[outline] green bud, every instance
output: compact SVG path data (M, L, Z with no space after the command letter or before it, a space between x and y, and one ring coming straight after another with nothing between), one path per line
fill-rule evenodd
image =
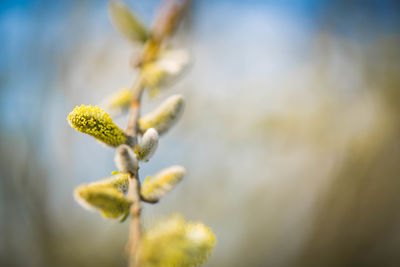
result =
M145 200L153 202L157 202L158 201L175 187L182 179L185 173L185 169L180 166L172 166L157 173L153 178L147 177L143 183L141 189L141 195Z
M180 95L173 95L167 99L157 108L153 111L145 115L138 120L139 128L143 132L150 128L155 128L159 135L161 135L168 131L176 122L179 118L183 112L184 104L184 98Z

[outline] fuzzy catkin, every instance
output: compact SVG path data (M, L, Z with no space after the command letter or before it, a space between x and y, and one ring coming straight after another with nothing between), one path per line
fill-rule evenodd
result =
M92 136L102 142L110 146L115 147L126 142L127 138L126 133L115 124L107 113L102 109L97 106L88 106L82 105L74 108L74 110L69 114L67 118L71 126L78 131L84 133L88 134Z
M161 135L168 131L177 121L180 117L183 112L184 106L184 99L182 95L173 95L165 100L160 106L153 111L145 115L138 120L138 124L141 131L144 132L150 128L155 128L159 135Z
M199 222L187 222L182 216L174 215L158 223L145 232L139 251L139 257L142 267L172 266L179 266L181 267L196 266L204 262L210 254L216 242L214 235L210 228Z
M123 194L117 190L114 186L110 185L93 184L91 185L82 185L76 188L74 192L74 196L77 202L82 206L88 209L93 210L98 210L104 217L109 218L118 218L128 213L131 202L129 199L125 198Z
M150 128L144 133L140 143L139 144L135 146L134 151L136 153L139 160L148 162L151 157L152 157L156 150L158 146L158 141L159 139L157 131L153 128Z
M147 177L143 183L141 190L141 195L147 200L155 202L158 201L175 187L182 179L185 173L185 169L181 166L171 166L171 167L164 169L159 172L153 177Z
M120 172L125 173L134 173L136 172L138 168L138 164L137 157L136 155L128 145L123 144L119 146L116 150L115 158L114 158L116 165Z

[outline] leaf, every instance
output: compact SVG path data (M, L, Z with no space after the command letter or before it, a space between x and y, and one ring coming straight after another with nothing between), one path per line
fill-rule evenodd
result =
M116 29L124 36L129 40L136 42L144 43L148 39L149 35L148 31L144 25L140 20L123 2L115 0L111 0L109 4L109 9L110 17Z
M157 202L158 201L175 187L182 179L185 173L185 169L180 166L172 166L157 173L153 178L147 177L143 183L141 189L141 195L145 200L153 202Z

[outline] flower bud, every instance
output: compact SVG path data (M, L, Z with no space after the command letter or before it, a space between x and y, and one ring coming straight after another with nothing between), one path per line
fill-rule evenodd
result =
M92 136L102 142L113 147L117 147L117 146L126 142L127 137L123 130L118 127L112 120L108 114L104 112L104 110L96 106L88 106L82 105L74 108L74 110L69 114L67 118L71 127L75 128L77 131L88 134Z
M128 213L131 202L129 199L125 198L123 194L114 187L110 185L93 184L91 185L82 185L75 189L74 196L77 202L82 206L90 210L96 210L100 211L103 216L109 218L118 218Z
M134 173L136 172L138 168L138 164L137 157L136 155L128 145L123 144L119 146L116 150L115 158L114 158L116 165L120 172L125 173Z
M180 166L172 166L157 173L153 178L147 177L143 183L141 189L141 196L147 201L156 202L158 201L175 187L182 179L185 173L185 169Z
M138 120L139 128L143 132L150 128L155 128L159 135L161 135L166 132L174 125L181 115L183 111L184 105L184 98L180 95L173 95L167 99L157 108L153 111L145 115Z
M158 135L157 131L153 128L150 128L144 133L140 143L135 146L134 151L137 155L137 158L142 161L146 161L147 162L152 157L156 150L158 145Z

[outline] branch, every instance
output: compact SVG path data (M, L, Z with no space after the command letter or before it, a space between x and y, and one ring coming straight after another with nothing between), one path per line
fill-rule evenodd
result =
M139 76L132 87L133 92L133 96L132 97L129 111L128 122L126 130L127 135L130 137L129 143L132 147L137 143L138 129L137 122L139 118L140 114L140 110L141 98L144 87L143 79L142 76Z
M157 20L153 29L153 34L152 38L148 43L141 56L140 65L154 59L157 55L162 41L171 34L176 27L184 11L190 2L190 0L180 0L182 1L165 2L164 11ZM134 173L129 173L129 181L128 196L132 201L130 209L130 232L128 244L129 252L129 267L140 267L140 265L137 253L140 246L141 234L141 224L140 220L141 208L140 200L151 203L156 203L142 198L140 194L140 183L137 169ZM142 75L140 73L139 76L132 87L133 92L129 112L128 122L126 130L128 137L127 143L133 148L138 142L138 137L139 131L137 122L139 118L140 114L141 97L145 86ZM172 6L167 6L172 3Z
M130 231L128 244L130 261L130 267L138 267L139 265L137 256L137 252L140 244L141 234L141 227L140 216L141 212L140 195L140 184L139 177L137 169L135 173L129 173L129 179L128 198L132 199L132 204L130 208ZM143 79L139 76L132 88L133 92L133 95L130 106L128 121L126 132L129 138L127 143L132 147L138 143L138 129L137 122L139 118L140 114L140 110L141 98L144 87L143 84Z

